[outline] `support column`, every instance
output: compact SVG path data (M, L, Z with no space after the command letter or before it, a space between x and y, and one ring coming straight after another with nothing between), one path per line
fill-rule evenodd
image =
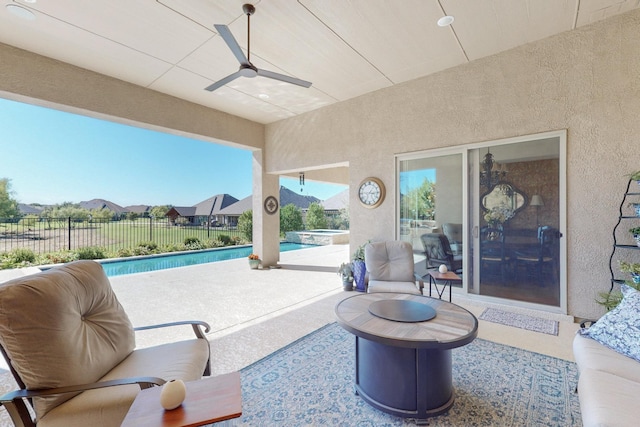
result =
M252 197L253 219L253 252L259 255L262 260L263 267L275 266L279 260L280 223L279 176L266 174L264 168L263 150L257 150L253 152L253 188ZM264 200L270 196L275 197L278 202L278 210L272 214L268 214L264 207Z

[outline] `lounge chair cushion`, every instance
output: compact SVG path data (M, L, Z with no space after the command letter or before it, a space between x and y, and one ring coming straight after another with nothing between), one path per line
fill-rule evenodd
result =
M96 382L129 355L135 347L134 332L130 321L123 308L118 301L100 264L92 261L77 261L37 275L21 277L0 285L0 339L15 369L28 389L51 388ZM72 393L35 399L34 404L37 417L41 418L52 408L74 397Z
M199 380L209 357L209 346L207 341L203 339L192 339L152 347L137 349L99 381L104 381L130 377L151 376L159 377L168 381L174 379L181 379L185 381ZM114 425L119 426L140 389L138 385L126 385L86 391L47 413L38 423L38 427L61 427L98 425L103 426Z

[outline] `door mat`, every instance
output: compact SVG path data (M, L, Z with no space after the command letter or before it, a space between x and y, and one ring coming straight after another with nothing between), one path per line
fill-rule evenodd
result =
M491 322L519 328L532 331L553 335L558 335L558 329L559 325L557 321L539 318L522 314L514 313L492 308L486 308L479 317L479 319Z

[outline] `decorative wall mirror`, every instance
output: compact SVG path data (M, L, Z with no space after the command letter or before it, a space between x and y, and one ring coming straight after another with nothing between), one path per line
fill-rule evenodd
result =
M485 210L489 211L499 209L513 213L508 217L510 218L514 216L528 204L527 196L516 188L511 184L503 181L497 184L488 192L482 196L482 204Z

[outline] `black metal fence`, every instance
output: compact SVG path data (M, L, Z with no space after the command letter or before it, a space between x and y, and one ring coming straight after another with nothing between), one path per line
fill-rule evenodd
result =
M239 240L241 236L238 230L224 227L179 225L170 224L167 220L155 220L151 218L142 218L135 220L103 221L94 219L89 220L69 218L46 218L0 219L0 253L20 248L27 248L38 254L80 249L86 247L101 247L111 251L133 248L144 242L154 242L158 247L183 244L187 238L196 238L203 242L210 240Z

